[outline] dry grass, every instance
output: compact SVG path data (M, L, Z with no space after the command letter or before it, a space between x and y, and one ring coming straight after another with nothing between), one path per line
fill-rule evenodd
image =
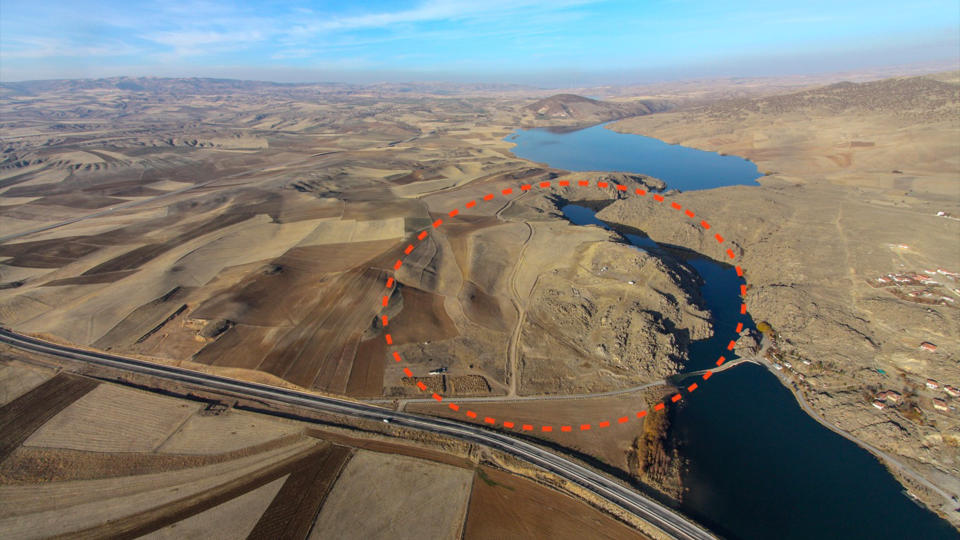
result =
M198 410L198 404L114 385L100 385L45 424L23 444L27 446L108 452L148 452L156 449L192 414Z
M466 509L472 474L466 470L407 457L361 451L350 461L332 490L318 516L310 538L353 538L357 539L380 538L453 538L459 536Z
M584 538L631 539L643 539L647 537L597 510L589 507L569 496L532 482L495 469L480 467L477 473L470 499L470 506L463 536L466 540L494 538L542 538L580 540Z

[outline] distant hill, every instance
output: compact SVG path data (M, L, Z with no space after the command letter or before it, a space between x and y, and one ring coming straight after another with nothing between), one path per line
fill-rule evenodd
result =
M537 101L524 107L525 112L533 115L536 120L548 120L560 123L576 123L580 124L595 123L663 111L669 107L666 103L652 100L617 103L601 101L573 94L558 94Z
M546 91L529 86L506 84L471 84L432 82L356 84L323 82L313 83L280 83L265 81L207 78L114 77L97 79L61 79L0 83L0 96L27 96L50 92L114 90L138 93L167 94L184 96L195 95L212 95L234 93L260 93L283 94L294 96L346 94L384 96L405 95L461 96L474 95L542 95Z
M767 115L780 115L799 112L835 115L848 112L871 113L890 113L897 116L914 118L918 120L930 120L956 113L957 105L960 101L960 85L953 82L943 82L951 79L945 74L934 76L902 77L860 83L842 82L788 94L749 99L738 99L721 102L707 106L705 110L712 114L721 116L730 114L759 113Z

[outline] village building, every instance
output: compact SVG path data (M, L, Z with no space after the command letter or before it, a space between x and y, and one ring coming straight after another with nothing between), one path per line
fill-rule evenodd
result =
M893 390L888 390L886 393L885 399L890 402L895 403L900 403L902 400L902 396L900 393Z
M949 385L945 385L944 387L944 391L949 395L953 397L960 397L960 389L957 388Z
M934 408L938 410L945 411L949 410L948 404L944 400L937 398L933 398L933 404Z
M884 402L877 400L873 401L873 406L878 409L882 410L886 408L886 404Z
M936 381L932 379L927 379L926 383L926 387L930 389L938 389L940 384Z
M924 350L930 351L932 352L937 350L937 346L935 344L928 342L923 342L920 344L920 348Z

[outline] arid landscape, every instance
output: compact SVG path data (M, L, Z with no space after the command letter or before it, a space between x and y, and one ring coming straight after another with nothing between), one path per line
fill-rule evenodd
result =
M125 78L4 84L0 100L3 160L0 164L0 323L20 333L65 346L322 396L346 397L401 411L451 418L524 437L671 505L684 501L684 448L670 428L680 388L672 377L689 369L691 343L714 336L713 317L700 292L704 279L678 256L630 247L626 232L644 234L662 245L712 255L717 241L701 226L664 219L652 197L690 209L724 232L749 285L744 297L754 321L764 321L765 362L825 423L904 462L910 473L887 464L915 497L956 524L952 503L913 475L950 493L960 493L960 426L955 413L960 316L960 223L958 84L956 73L796 89L797 82L770 83L754 97L690 96L696 86L654 87L606 102L570 94L547 95L521 87L292 85L204 79ZM23 360L6 348L0 370L0 501L0 530L15 538L53 535L195 537L215 528L225 537L380 537L400 531L413 537L624 537L654 534L576 491L478 452L416 447L328 419L326 428L228 405L208 406L150 382L92 373L72 363L58 373L51 358ZM571 129L614 120L609 129L749 158L765 173L759 184L680 193L656 177L615 171L571 172L515 157L508 137L515 129L547 126ZM593 208L614 229L573 225L561 211L570 202Z
M223 538L280 538L311 537L366 538L388 534L395 538L452 537L487 538L503 520L488 518L510 514L509 532L538 530L547 514L555 537L576 538L586 530L606 538L648 538L621 522L571 496L495 466L490 458L448 445L446 450L421 443L399 443L374 432L317 429L308 423L271 417L202 401L177 398L61 372L10 358L4 351L0 407L0 460L1 529L7 538L78 537ZM553 514L552 509L564 509L563 516Z
M657 137L666 141L750 158L767 174L756 188L731 187L676 195L680 203L702 209L708 220L735 236L743 249L743 265L750 288L744 299L755 320L768 322L776 336L775 362L786 367L786 377L825 421L893 455L951 494L960 490L960 423L956 414L960 333L960 281L960 222L951 216L960 215L960 89L957 71L933 76L898 78L857 84L843 83L772 97L731 101L614 123L612 129ZM665 226L642 205L625 199L601 211L602 219L640 228L656 240L700 251L712 240L694 229L681 233ZM891 467L893 473L956 523L952 502Z

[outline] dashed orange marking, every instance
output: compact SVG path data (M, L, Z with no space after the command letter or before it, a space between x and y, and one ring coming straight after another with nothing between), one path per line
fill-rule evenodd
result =
M730 350L734 350L736 343L735 341L731 340L728 344L727 349Z
M676 210L684 210L685 215L691 218L695 218L695 213L689 209L684 209L678 202L671 202L670 206ZM659 402L652 407L653 412L665 409L665 402ZM386 281L386 287L390 288L397 282L393 276L389 276ZM409 256L415 248L415 244L408 244L403 253ZM503 428L513 429L516 424L510 421L502 421ZM417 236L418 241L423 241L428 235L428 230L423 230ZM422 381L417 381L416 386L422 391L427 391L427 385ZM598 428L606 428L612 424L608 421L602 421L596 424ZM467 209L477 206L477 200L471 200L464 204ZM478 417L477 413L467 409L466 416L474 420ZM674 403L682 399L682 395L678 392L669 399ZM580 424L578 428L582 431L591 430L592 424ZM534 425L524 424L520 427L524 431L534 431ZM600 181L596 183L596 188L609 188L609 183ZM495 425L497 421L491 417L484 417L483 421L488 424ZM443 219L438 219L432 223L432 228L439 228L443 223ZM563 187L571 185L569 180L558 180L557 185ZM433 391L432 398L437 401L444 401L443 396ZM524 184L520 186L520 191L528 191L534 187L530 184ZM554 427L544 424L540 429L544 432L552 432ZM448 403L448 407L454 411L460 411L460 406L454 403ZM403 371L407 377L414 377L410 368L404 366ZM701 219L700 224L705 230L709 230L712 225ZM702 375L702 380L708 380L714 373L709 370ZM615 190L628 191L627 187L621 184L614 184ZM460 214L459 209L454 209L448 212L449 217L454 217ZM629 417L623 416L617 419L618 424L628 423ZM719 233L713 236L719 244L726 240ZM389 323L387 315L381 315L382 324L385 328ZM560 431L567 432L573 431L573 426L560 426ZM398 258L393 268L397 270L403 265L403 260ZM687 387L688 393L698 389L698 384L694 383ZM643 419L648 413L647 409L636 413L637 417ZM738 276L743 278L744 270L738 265L735 269ZM401 358L397 351L391 351L395 361L402 362ZM502 189L503 196L513 194L513 188ZM484 202L496 198L492 192L483 197ZM653 194L655 200L662 203L665 199L663 195ZM393 344L392 334L386 333L385 338L389 345ZM539 182L539 187L546 188L551 186L550 181ZM636 188L635 193L641 196L648 194L644 189ZM746 295L746 284L740 284L741 297ZM745 315L748 310L743 302L740 307L740 314ZM726 253L731 259L736 257L732 249L727 249ZM382 303L385 308L388 304L389 296L383 296ZM589 181L581 180L577 182L581 186L589 186ZM718 366L722 365L726 360L722 355L717 362ZM727 350L733 350L736 342L730 341ZM739 321L736 332L741 332L744 324Z

